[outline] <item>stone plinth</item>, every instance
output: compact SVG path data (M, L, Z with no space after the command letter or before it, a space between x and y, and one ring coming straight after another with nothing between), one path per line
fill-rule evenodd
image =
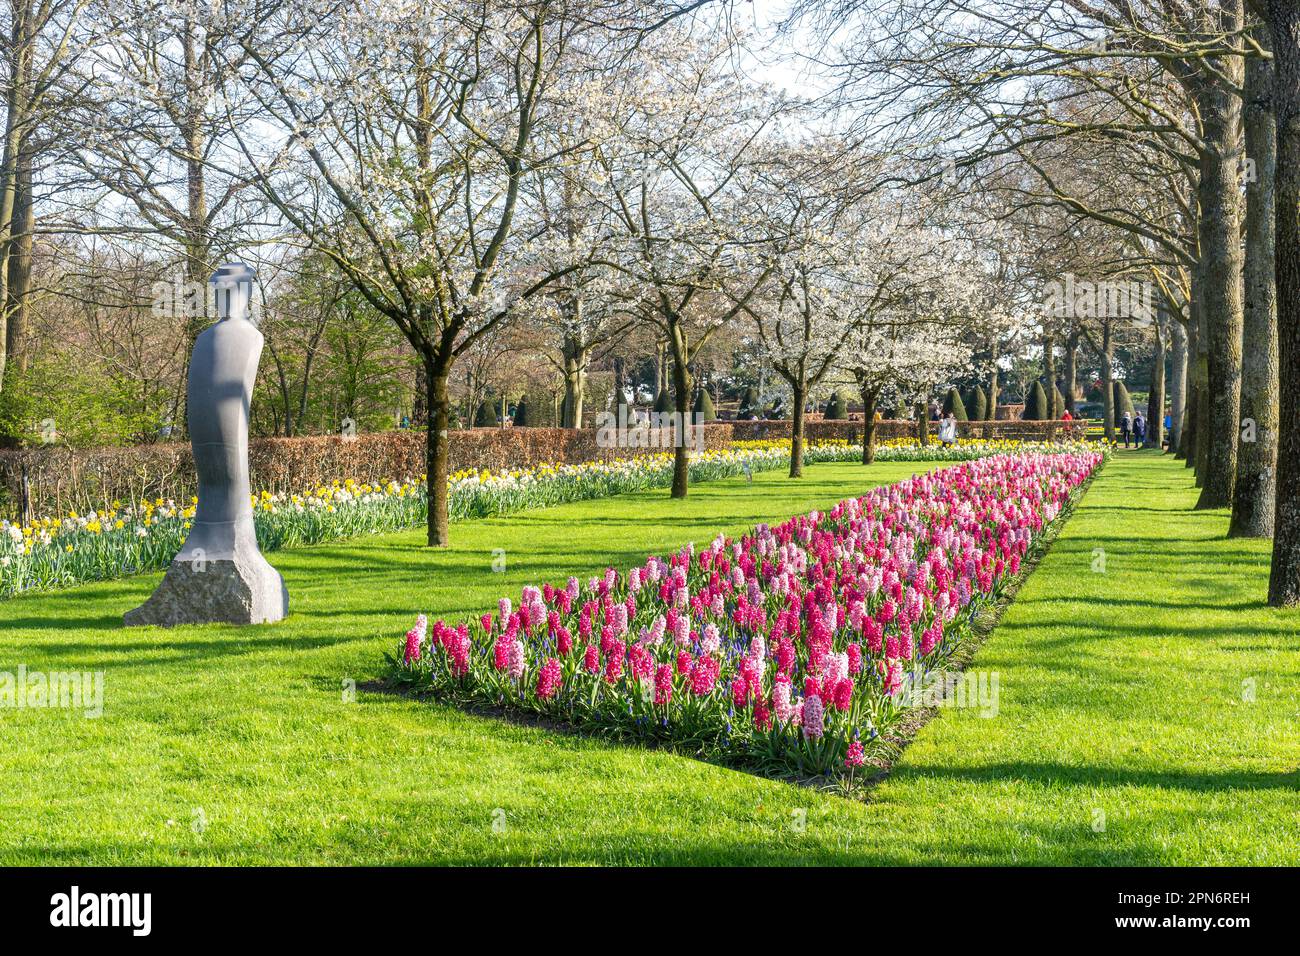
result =
M207 623L252 624L279 621L287 615L289 598L282 576L258 552L228 560L210 560L205 562L177 559L169 567L161 584L143 605L125 614L124 623L128 626L155 625L170 627L184 624Z

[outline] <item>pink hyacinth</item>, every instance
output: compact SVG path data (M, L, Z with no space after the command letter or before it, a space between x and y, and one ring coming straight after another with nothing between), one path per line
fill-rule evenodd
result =
M719 663L715 658L708 656L703 656L695 662L691 672L692 692L698 696L706 696L714 691L720 671Z
M416 628L412 628L406 633L404 656L405 663L409 665L420 658L422 636Z
M562 670L559 661L553 658L549 658L538 672L536 695L543 700L548 700L553 697L561 685L562 677Z
M509 675L512 679L517 680L521 678L525 668L525 649L522 641L515 639L508 645L508 661L507 668Z
M843 677L835 683L833 692L832 703L837 711L848 711L851 705L854 683L849 677Z
M790 722L796 708L791 699L791 686L788 679L782 677L778 677L773 689L773 708L777 721L785 725Z
M614 684L620 680L623 674L623 668L626 646L622 641L615 640L610 643L605 663L604 678L607 683Z
M673 677L672 666L668 664L659 664L655 672L654 695L654 703L661 706L671 702L673 687L672 679Z
M845 762L845 767L855 768L860 766L864 763L865 755L864 748L860 741L855 740L850 743L847 751Z
M824 713L823 705L820 697L813 695L805 697L802 708L802 724L805 737L812 738L821 738L824 733L823 719Z
M733 705L737 710L743 709L747 705L749 694L749 685L744 677L736 677L731 684L731 690Z

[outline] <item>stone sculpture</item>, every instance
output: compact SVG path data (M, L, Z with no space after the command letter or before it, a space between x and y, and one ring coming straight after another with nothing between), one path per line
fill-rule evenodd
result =
M218 321L197 337L190 365L187 390L187 419L198 480L198 505L189 535L156 591L145 603L124 616L126 626L213 623L249 624L278 621L288 613L288 594L281 575L262 557L256 541L248 471L248 439L250 402L264 338L248 316L255 273L243 262L222 265L213 276Z

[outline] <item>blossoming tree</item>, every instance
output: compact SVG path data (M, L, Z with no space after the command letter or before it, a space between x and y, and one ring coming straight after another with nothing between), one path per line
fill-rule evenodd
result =
M541 272L512 269L511 253L519 246L516 220L525 181L540 168L560 159L539 149L541 130L571 109L561 77L607 59L616 32L604 29L618 11L610 3L513 2L425 0L398 5L280 0L237 41L251 68L246 79L264 114L256 128L233 129L262 190L304 244L331 260L372 307L397 325L422 362L429 419L426 454L429 489L428 544L447 545L449 379L458 357L513 318L524 303L579 266L571 261Z

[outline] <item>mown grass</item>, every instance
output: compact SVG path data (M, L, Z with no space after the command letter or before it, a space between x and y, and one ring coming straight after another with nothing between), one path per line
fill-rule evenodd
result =
M292 593L292 617L273 626L125 630L119 619L157 584L155 575L0 603L0 670L106 670L106 713L97 720L60 710L0 710L0 864L71 863L1034 863L1298 862L1298 617L1257 607L1267 569L1263 544L1224 541L1225 515L1190 511L1195 495L1180 464L1121 452L1099 479L971 666L1000 671L999 716L947 709L925 727L866 805L655 751L464 714L452 708L364 690L347 703L342 682L371 680L417 610L457 617L484 610L525 583L630 564L647 554L825 505L925 467L907 464L815 465L799 483L773 473L697 486L683 503L653 492L456 525L450 550L431 554L414 533L275 554ZM1089 570L1098 547L1106 549L1106 573ZM506 572L490 571L496 548L506 550ZM1255 703L1241 700L1245 678L1255 679ZM1095 809L1105 810L1105 830L1093 831Z

